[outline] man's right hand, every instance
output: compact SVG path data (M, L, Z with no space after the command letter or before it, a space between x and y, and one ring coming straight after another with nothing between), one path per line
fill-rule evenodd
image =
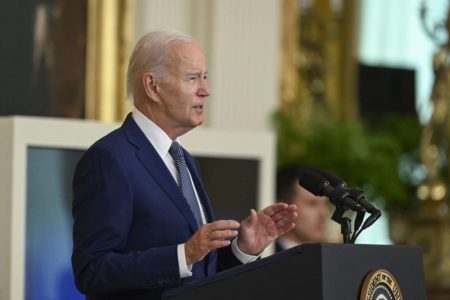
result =
M233 220L220 220L211 223L205 224L199 228L189 240L185 244L186 264L191 265L201 260L212 250L228 246L231 242L229 239L237 236L240 223Z

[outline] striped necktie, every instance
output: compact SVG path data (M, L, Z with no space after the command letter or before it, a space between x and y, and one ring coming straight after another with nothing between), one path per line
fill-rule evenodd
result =
M182 193L188 204L190 208L193 213L199 227L202 225L202 221L199 204L195 195L194 188L192 184L182 149L178 142L173 142L169 150L170 154L175 161L176 167L179 173L179 183Z

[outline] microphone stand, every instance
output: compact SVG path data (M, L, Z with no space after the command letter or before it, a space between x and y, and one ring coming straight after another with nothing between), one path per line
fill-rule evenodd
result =
M351 232L352 234L351 225L351 220L348 218L343 216L346 210L342 205L338 205L332 216L332 220L333 220L341 225L341 232L343 236L343 242L346 244L352 243L351 240Z

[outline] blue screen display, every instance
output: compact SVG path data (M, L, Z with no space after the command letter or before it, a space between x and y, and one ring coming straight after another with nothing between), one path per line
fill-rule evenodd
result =
M74 169L83 152L79 150L66 150L62 149L29 147L27 151L26 235L25 295L25 300L73 300L84 299L84 297L75 287L71 266L72 238L72 228L71 205L72 198L71 185Z

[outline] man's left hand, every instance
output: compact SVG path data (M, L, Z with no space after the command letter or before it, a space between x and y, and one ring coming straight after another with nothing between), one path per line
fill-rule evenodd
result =
M241 226L237 241L238 248L243 252L250 255L258 255L273 241L281 235L286 233L295 227L295 221L297 217L297 209L296 205L283 203L275 203L258 212L257 212L252 208L249 216L241 222Z

